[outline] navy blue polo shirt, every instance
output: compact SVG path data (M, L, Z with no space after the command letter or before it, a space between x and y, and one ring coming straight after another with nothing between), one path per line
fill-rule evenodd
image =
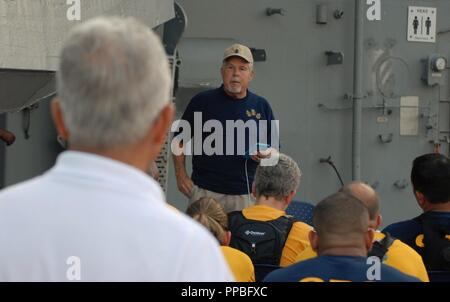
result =
M320 256L312 259L299 262L282 269L275 270L266 276L263 282L331 282L345 282L343 281L354 282L379 281L382 282L421 282L417 278L404 274L397 270L384 264L380 263L380 280L368 280L367 272L371 267L371 263L367 264L367 258L363 257L345 256Z
M246 162L250 187L254 179L257 163L250 159L246 160L246 156L237 152L253 150L256 146L249 146L250 142L263 143L271 145L271 122L275 117L267 100L249 91L245 98L236 100L227 95L222 87L200 93L193 98L187 107L181 119L189 122L191 129L191 135L194 139L193 143L200 137L202 142L222 150L222 153L206 154L204 148L201 148L201 154L194 154L192 180L198 187L218 193L232 195L242 195L248 193L245 169ZM242 147L238 150L238 135L236 128L227 127L227 121L233 123L240 120L244 123L251 120L255 121L257 132L256 140L250 141L248 127L244 133L238 133L245 138ZM223 133L212 127L210 132L202 131L195 131L194 113L201 114L201 122L197 121L197 126L201 125L201 130L206 123L211 120L218 121L222 127ZM217 138L222 138L223 144L221 149L213 139L212 134ZM260 131L265 139L259 139ZM267 127L263 124L259 121L266 121ZM179 130L175 135L179 134L183 129Z
M423 251L423 229L421 221L421 217L424 217L427 221L431 221L433 225L440 226L439 229L447 229L450 236L450 212L425 212L419 216L414 218L410 220L400 222L392 224L386 227L382 232L388 232L389 234L405 243L414 249L420 254L422 255Z

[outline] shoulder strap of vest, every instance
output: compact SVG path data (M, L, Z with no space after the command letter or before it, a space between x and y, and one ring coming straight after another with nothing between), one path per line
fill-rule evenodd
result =
M391 246L396 239L388 233L383 232L384 235L385 233L385 237L381 240L379 241L375 241L371 250L369 251L368 256L375 256L379 258L382 261Z
M298 221L299 220L296 220L294 216L288 215L285 216L288 218L288 225L286 235L287 233L286 240L289 235L294 223Z
M277 229L280 234L285 234L282 244L284 246L287 239L289 235L294 223L297 221L293 216L289 215L285 215L273 220L267 222L269 223L276 229ZM279 228L281 227L282 229Z
M245 216L243 215L242 211L234 211L227 214L228 218L228 227L231 232L234 228L235 229L246 220Z

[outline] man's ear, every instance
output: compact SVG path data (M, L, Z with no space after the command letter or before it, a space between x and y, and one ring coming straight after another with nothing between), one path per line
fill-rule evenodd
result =
M375 233L373 229L368 229L364 237L365 243L366 248L368 252L372 249L374 237Z
M317 253L318 252L319 244L319 238L317 234L314 230L311 230L308 235L311 247L313 250L313 251Z
M254 70L252 70L250 76L250 81L251 81L255 78L255 74Z
M229 246L229 245L231 241L231 237L232 235L230 231L226 231L225 234L224 239L222 243L223 246Z
M61 107L60 98L56 97L52 100L51 105L51 111L54 124L57 131L58 136L59 136L66 141L70 140L69 139L69 132L66 127L65 124Z
M376 229L378 229L382 224L382 216L383 215L379 214L376 219Z
M287 208L292 201L296 194L296 191L291 191L287 197L285 198L286 208Z
M421 208L425 208L424 207L427 201L425 196L424 195L424 194L419 191L414 191L414 194L418 203Z
M152 143L157 146L164 144L168 133L169 128L171 125L173 120L174 114L175 108L174 110L174 105L171 103L164 107L157 118L154 122L151 128L152 138Z

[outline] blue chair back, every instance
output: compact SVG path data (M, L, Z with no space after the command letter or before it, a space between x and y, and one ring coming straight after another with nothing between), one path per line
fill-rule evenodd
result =
M255 273L255 282L262 282L266 275L275 270L281 268L280 266L267 264L256 264L254 265Z
M298 220L305 223L310 225L313 226L313 211L315 206L312 204L307 202L301 201L292 201L286 210L287 214L292 216Z

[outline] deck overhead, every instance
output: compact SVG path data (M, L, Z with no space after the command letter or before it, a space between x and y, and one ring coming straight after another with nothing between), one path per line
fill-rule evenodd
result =
M69 5L66 0L42 0L38 1L20 0L12 0L10 1L0 1L0 69L14 69L37 70L56 71L58 62L58 53L70 28L79 23L100 15L116 15L136 17L143 22L153 28L165 22L174 17L174 8L172 0L98 0L80 1L81 21L68 21L67 12L73 5Z
M67 4L67 0L42 0L38 1L20 0L0 1L0 112L14 112L29 106L55 91L54 73L57 69L59 52L70 29L77 24L99 15L115 15L135 17L152 28L158 26L174 17L174 2L170 0L92 0L79 2L80 21L69 21L68 12L73 12L74 4Z

